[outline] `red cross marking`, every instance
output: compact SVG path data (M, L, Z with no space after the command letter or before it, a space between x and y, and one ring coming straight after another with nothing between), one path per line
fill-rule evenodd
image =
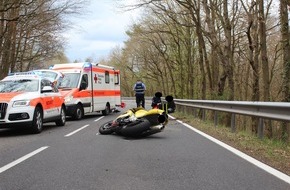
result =
M97 83L97 79L98 79L95 73L94 79L95 83Z

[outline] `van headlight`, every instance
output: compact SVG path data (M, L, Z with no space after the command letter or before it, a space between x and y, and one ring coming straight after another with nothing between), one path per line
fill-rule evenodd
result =
M66 96L64 100L65 103L68 103L72 101L73 100L73 96Z
M22 100L18 101L15 101L12 106L13 107L22 107L29 106L30 102L30 100Z

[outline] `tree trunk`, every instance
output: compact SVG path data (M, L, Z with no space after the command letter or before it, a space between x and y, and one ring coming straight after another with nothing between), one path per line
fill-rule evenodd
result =
M264 1L262 0L258 1L257 1L259 5L258 4L259 14L259 34L260 38L261 54L261 61L263 77L263 82L264 86L263 91L263 100L265 101L269 101L270 99L270 82L268 57L267 50L266 31L266 22L264 10ZM270 139L273 135L272 128L272 126L269 120L268 122L265 123L265 133Z
M283 85L282 87L283 97L282 101L286 102L290 102L290 91L289 93L290 87L290 54L289 39L290 41L289 33L288 12L287 0L281 0L280 3L280 9L281 37L282 50L283 58ZM283 122L282 125L282 139L285 143L288 140L289 136L289 130L287 130L287 123Z

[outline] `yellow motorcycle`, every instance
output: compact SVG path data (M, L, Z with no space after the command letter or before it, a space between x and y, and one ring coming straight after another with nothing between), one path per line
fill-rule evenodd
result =
M168 122L168 116L164 110L158 109L154 109L146 110L141 107L130 109L122 114L112 121L102 124L99 129L100 134L104 134L103 135L115 133L119 135L131 137L145 137L163 131L165 127Z

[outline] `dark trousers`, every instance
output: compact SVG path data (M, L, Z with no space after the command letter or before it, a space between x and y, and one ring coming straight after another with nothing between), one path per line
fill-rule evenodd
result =
M145 101L144 94L137 94L135 95L136 99L136 103L138 108L140 105L141 104L144 109L145 107Z

